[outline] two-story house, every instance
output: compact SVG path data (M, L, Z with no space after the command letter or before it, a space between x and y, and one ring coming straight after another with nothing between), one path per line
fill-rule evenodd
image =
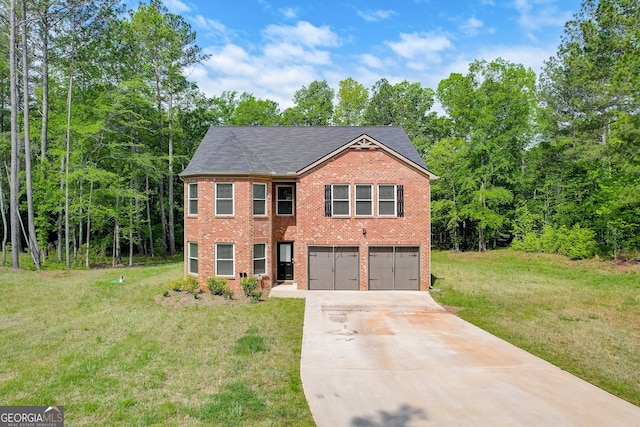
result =
M322 290L428 290L430 283L430 180L436 178L425 166L420 156L401 127L211 127L185 170L180 175L185 185L185 274L199 276L202 286L209 276L227 277L231 288L239 291L240 277L257 275L264 289L282 283L296 283L299 289Z

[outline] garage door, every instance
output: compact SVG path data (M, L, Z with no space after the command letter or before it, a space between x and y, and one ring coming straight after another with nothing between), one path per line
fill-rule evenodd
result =
M354 247L311 246L308 248L309 290L359 290L359 247Z
M420 284L419 278L420 264L419 247L391 246L369 247L369 290L419 290Z

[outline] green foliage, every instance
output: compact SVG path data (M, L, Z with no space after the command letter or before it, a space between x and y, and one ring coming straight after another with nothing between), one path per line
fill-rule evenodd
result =
M558 230L550 226L545 226L542 234L539 237L536 232L532 231L527 232L521 237L516 238L512 243L512 249L528 252L534 252L557 253L565 255L572 259L583 259L592 257L596 251L597 245L594 232L587 228L582 228L577 224L570 228L562 225Z
M186 277L172 281L168 285L169 288L177 292L185 291L184 292L196 294L200 288L200 284L198 278L193 276L186 276Z
M226 299L233 299L233 291L229 288L227 279L218 277L211 277L206 280L207 287L212 294L222 296Z
M262 295L262 291L256 289L257 287L257 277L245 277L241 279L241 286L245 295L255 302L259 302Z

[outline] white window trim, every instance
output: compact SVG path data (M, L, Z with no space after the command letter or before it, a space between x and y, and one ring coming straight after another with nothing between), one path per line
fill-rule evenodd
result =
M199 243L195 242L188 242L187 247L188 245L188 257L187 270L188 274L189 274L197 276L200 273L196 272L192 272L191 269L191 260L196 260L198 267L198 271L199 269L199 259L197 256L195 257L192 256L191 251L192 245L195 245L197 248Z
M377 194L378 198L377 205L377 213L379 217L384 217L388 218L397 217L397 184L377 184ZM393 214L380 214L380 201L386 202L390 202L392 200L388 199L381 200L380 195L380 186L393 186Z
M252 246L252 269L253 275L265 275L268 270L267 261L267 243L261 242L263 243L254 243ZM264 257L258 258L256 258L255 253L255 246L257 245L263 245L264 247ZM255 269L255 261L257 260L263 260L265 261L264 266L264 272L256 272Z
M373 184L354 184L354 215L358 217L373 217L375 209L374 206L374 193ZM366 214L357 214L357 205L358 201L369 201L371 205L370 213ZM369 186L370 190L371 199L357 199L357 187L360 187Z
M294 216L295 214L295 203L296 197L295 190L295 186L291 184L283 184L281 185L276 185L276 215L281 216ZM291 201L292 203L292 212L291 214L287 213L281 214L279 211L279 203L280 199L278 199L278 189L282 187L288 187L292 188L292 195L293 197ZM281 200L284 201L288 201L286 200Z
M231 243L216 243L215 246L215 276L224 277L235 277L235 244ZM218 274L218 246L220 245L224 245L226 246L231 245L232 247L232 274L225 274L227 275ZM229 261L229 259L221 259L224 261Z
M192 197L191 189L193 185L194 186L195 186L197 192L198 187L198 183L189 183L188 186L188 203L187 201L188 209L188 215L193 216L197 216L199 212L193 213L191 211L191 202L195 200L196 204L196 211L198 211L199 206L198 197Z
M337 217L347 217L351 216L351 184L331 184L331 208L332 216ZM337 199L333 196L335 196L335 186L347 186L347 199ZM346 214L335 214L335 207L334 202L344 202L347 201L348 211Z
M252 212L253 216L264 217L268 216L267 215L267 209L268 191L268 187L266 183L252 183ZM264 205L264 214L256 214L254 210L254 202L257 200L264 200L265 204ZM254 194L253 189L255 185L259 185L264 186L264 195L265 193L264 199L257 199Z
M215 190L214 207L216 216L224 216L229 217L234 215L235 211L235 186L233 182L215 182ZM232 204L232 212L229 214L219 214L217 208L217 204L218 200L231 200ZM217 189L219 184L226 185L231 185L232 191L231 199L223 198L225 199L218 199L218 193Z

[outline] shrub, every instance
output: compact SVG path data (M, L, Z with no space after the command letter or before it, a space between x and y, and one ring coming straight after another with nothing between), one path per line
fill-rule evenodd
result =
M572 259L583 259L592 257L595 253L597 245L595 238L595 232L592 230L587 228L583 228L576 224L570 229L563 228L566 233L561 241L561 243L558 251Z
M241 286L245 295L257 303L259 301L262 295L262 291L257 290L257 277L246 277L241 279Z
M198 278L191 276L187 276L187 277L179 279L169 283L169 288L177 292L184 291L190 293L194 293L194 294L198 291L200 286Z
M227 299L232 299L233 295L233 292L228 286L227 278L211 277L206 280L208 290L214 295L219 295L224 297Z
M527 252L541 252L541 240L535 232L531 231L526 233L522 238L517 238L513 240L512 245L513 249L522 251Z

